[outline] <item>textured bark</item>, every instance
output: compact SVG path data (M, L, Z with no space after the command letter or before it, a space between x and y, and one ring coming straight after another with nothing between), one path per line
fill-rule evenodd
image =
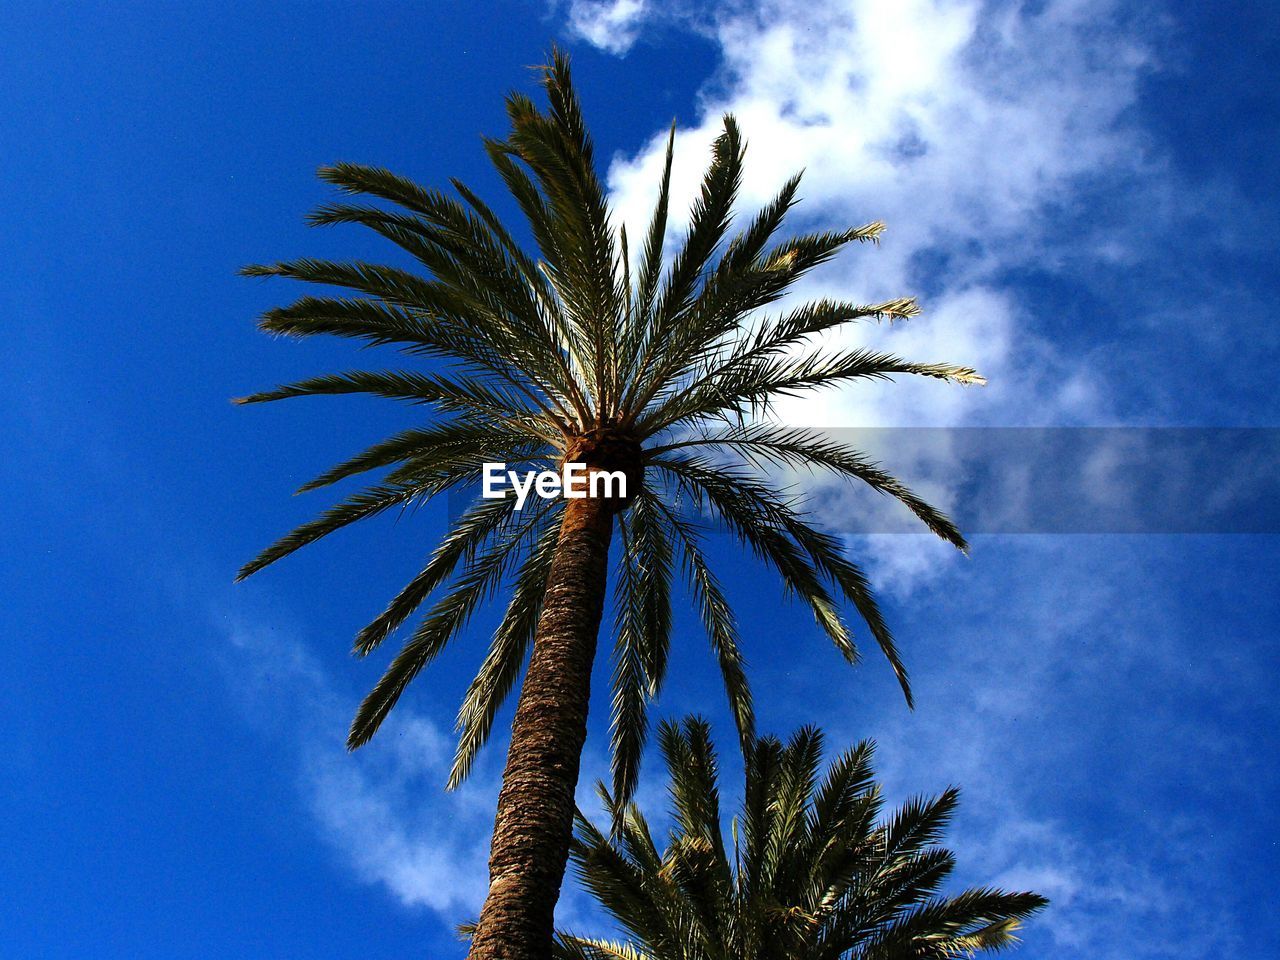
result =
M604 500L568 499L528 670L521 689L498 806L491 849L489 891L472 939L469 960L547 960L551 954L554 909L565 872L571 835L581 752L585 741L591 674L606 589L608 552L614 511Z

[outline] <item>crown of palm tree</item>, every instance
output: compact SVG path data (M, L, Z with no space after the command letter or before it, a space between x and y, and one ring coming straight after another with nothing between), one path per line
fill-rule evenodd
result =
M554 470L568 461L626 473L630 497L615 504L623 550L616 567L612 739L615 792L626 797L633 786L646 733L646 702L663 684L670 642L673 581L680 570L711 641L743 745L753 742L752 705L734 618L704 549L704 527L676 504L687 503L725 527L774 571L851 663L860 656L840 608L851 603L892 666L910 703L906 671L862 571L844 555L838 539L810 525L787 492L764 476L769 467L813 468L857 480L901 501L936 534L963 549L965 540L949 520L868 459L809 430L779 426L766 417L773 400L826 386L911 374L962 383L983 382L969 367L917 363L865 349L819 349L815 337L855 321L908 318L918 312L911 298L867 305L826 299L768 312L799 278L850 243L877 241L882 223L775 240L801 181L797 175L726 244L745 148L732 116L726 116L681 244L669 256L667 219L674 127L669 138L657 203L634 265L625 230L615 230L564 56L557 53L544 71L547 113L520 93L508 96L509 138L484 141L488 155L528 222L538 254L526 253L490 207L456 179L454 198L382 169L345 163L320 169L320 176L349 196L372 199L326 204L310 217L314 225L363 224L411 255L427 274L379 264L306 259L247 267L246 275L282 277L344 289L352 296L303 298L262 316L262 330L295 337L332 335L395 348L420 367L326 375L241 398L243 404L322 394L370 394L421 405L429 411L427 422L375 444L301 487L309 491L378 469L386 474L271 545L239 572L240 579L355 521L477 484L486 461ZM538 500L518 511L512 499L475 498L427 558L422 569L354 641L357 654L369 654L429 600L425 614L357 713L347 742L353 748L368 742L409 684L504 584L510 588L506 612L457 716L460 738L450 784L463 780L530 650L565 502Z
M982 888L942 897L937 892L955 867L952 853L937 846L958 800L953 788L935 798L911 800L887 818L881 818L883 802L871 768L873 746L867 740L835 759L819 784L824 738L815 728L802 728L785 746L775 737L760 738L747 752L744 803L732 826L732 849L722 833L716 758L706 721L692 717L680 725L662 723L659 738L668 769L673 828L665 851L658 852L647 820L634 804L620 804L601 784L599 791L619 827L613 840L579 813L572 858L585 885L633 939L625 943L560 934L557 941L557 960L922 960L959 957L1011 945L1020 922L1048 902L1039 895Z

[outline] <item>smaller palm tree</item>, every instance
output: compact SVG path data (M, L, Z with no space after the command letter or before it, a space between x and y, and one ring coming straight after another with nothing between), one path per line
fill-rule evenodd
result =
M883 803L871 769L873 743L865 741L836 759L818 784L824 737L815 727L801 728L785 746L775 737L760 738L747 753L745 794L741 814L732 822L732 850L726 845L720 818L716 757L706 721L695 718L660 726L660 744L669 773L673 828L665 852L658 852L647 821L634 804L618 805L602 784L598 789L619 830L611 839L579 813L572 857L583 883L630 935L624 943L559 934L557 960L920 960L966 956L1011 945L1020 922L1048 902L1040 895L980 888L945 897L936 893L955 866L952 853L936 846L958 801L955 788L931 800L913 799L882 822L879 817Z

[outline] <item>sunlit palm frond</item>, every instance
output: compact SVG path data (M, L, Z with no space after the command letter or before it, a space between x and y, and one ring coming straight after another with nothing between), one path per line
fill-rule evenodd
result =
M879 825L880 795L871 770L872 746L866 741L836 758L820 777L824 742L817 728L802 728L786 744L770 736L753 742L746 756L744 803L733 825L733 854L723 840L715 755L706 721L693 718L660 726L659 739L668 769L673 827L665 852L654 849L643 816L632 807L615 837L601 831L580 813L572 855L583 884L626 932L627 940L615 942L561 934L562 943L575 949L605 943L619 955L643 956L652 960L901 960L908 957L953 958L1008 946L1018 925L1046 904L1039 895L979 888L948 895L937 892L955 864L951 854L937 845L956 800L952 790L933 800L911 801ZM614 798L603 793L612 820L619 820Z

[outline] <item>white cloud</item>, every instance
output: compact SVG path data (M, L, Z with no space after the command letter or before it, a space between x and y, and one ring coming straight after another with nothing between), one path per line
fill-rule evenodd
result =
M904 651L915 672L919 707L914 713L871 711L816 685L797 694L806 704L798 713L823 715L834 748L872 733L879 743L878 768L892 803L917 792L933 794L950 782L962 786L959 815L945 842L957 853L959 881L1035 890L1051 898L1051 907L1033 923L1037 955L1111 958L1212 957L1232 954L1243 933L1230 921L1220 845L1186 822L1190 806L1167 808L1162 792L1177 783L1180 801L1195 803L1185 784L1206 782L1244 802L1257 788L1235 764L1248 732L1223 726L1211 730L1185 705L1209 694L1245 703L1258 695L1257 681L1225 667L1231 656L1250 656L1245 648L1205 658L1200 635L1185 625L1176 604L1160 590L1135 591L1134 583L1157 583L1161 573L1201 549L1192 541L1178 539L1013 537L980 539L971 564L946 568L927 588L914 590L908 605L916 614ZM927 624L946 624L939 636L928 636Z
M460 791L444 792L454 741L433 722L401 706L394 721L371 746L350 754L342 743L349 712L304 644L280 630L234 621L222 626L229 645L223 656L231 688L242 699L246 715L262 722L272 735L280 738L297 763L301 799L313 815L319 834L364 881L382 886L405 906L431 908L448 926L476 916L487 887L487 854L498 783L482 769Z
M648 9L647 0L571 0L567 15L569 32L610 53L621 56L629 50L635 41Z
M217 655L226 676L228 693L238 699L244 716L262 727L265 736L278 740L296 764L300 801L311 814L318 834L362 881L382 887L406 907L432 910L447 929L478 915L487 889L489 845L507 738L496 734L479 758L467 783L453 793L444 790L456 741L441 726L400 703L395 717L370 745L350 754L342 741L352 707L337 694L330 679L305 644L288 630L221 614L214 618L227 645ZM556 919L565 926L598 927L602 919L590 896L571 883L564 884ZM607 756L588 747L579 784L578 803L585 810L596 810L595 781L609 779ZM637 798L657 810L664 793L656 750L645 767L655 773L637 791Z
M367 882L382 884L407 906L424 906L437 911L446 922L455 923L476 916L486 890L488 843L496 791L482 788L451 795L443 791L453 744L430 722L420 717L400 718L389 739L356 759L329 747L307 750L303 786L322 831Z
M490 838L508 739L499 732L489 742L464 785L451 793L444 790L453 756L453 734L401 703L394 718L366 748L349 753L342 739L354 705L340 697L324 668L294 631L265 624L282 620L279 612L257 621L220 610L213 619L226 644L214 654L244 717L288 755L296 767L301 802L312 815L316 832L362 881L382 887L406 907L433 910L446 929L478 915L488 886ZM594 900L575 883L565 882L557 908L557 922L567 928L598 929L604 920ZM594 739L584 754L577 798L582 809L599 814L594 782L609 781L608 756ZM635 794L646 809L659 810L667 796L656 748L645 762L647 775Z
M1125 120L1151 59L1143 39L1121 31L1109 0L1052 0L1042 5L964 0L844 0L823 4L789 0L728 7L703 24L720 46L724 64L702 95L695 125L678 131L672 197L692 198L723 113L734 113L748 142L741 210L759 207L797 169L806 171L794 226L825 229L882 219L889 225L881 247L852 249L800 285L797 297L832 296L869 301L922 292L923 315L906 323L860 327L841 338L915 359L972 365L989 379L986 388L963 388L921 379L861 384L779 403L778 416L786 422L833 427L1106 422L1113 419L1106 390L1081 363L1058 353L1003 276L1013 268L1124 257L1124 244L1101 213L1093 223L1081 215L1082 192L1101 181L1148 177L1156 168L1141 133ZM635 155L616 158L608 174L613 200L630 233L643 229L660 172L666 133L658 131ZM897 540L894 547L917 552L915 559L876 557L876 561L928 574L934 553L920 540ZM946 484L911 472L918 465L893 454L885 465L914 482ZM1053 226L1064 219L1077 226L1065 237ZM672 204L682 218L688 203Z
M1148 61L1140 42L1098 29L1112 14L1106 2L1050 2L1036 13L1021 5L985 5L969 0L913 0L891 4L862 0L818 4L778 0L723 17L712 27L725 61L720 74L705 90L696 126L678 132L673 196L692 197L723 113L735 114L749 143L742 206L757 207L794 171L806 170L797 222L832 227L880 219L889 225L882 248L852 250L805 286L804 294L836 293L874 300L913 292L928 273L941 289L925 299L925 317L876 332L874 340L912 355L973 364L993 379L988 398L934 384L828 394L791 413L810 422L908 422L934 425L990 416L1042 422L1086 412L1098 399L1074 383L1026 383L1046 359L1016 301L997 279L1000 271L1032 261L1051 261L1068 250L1110 257L1114 239L1095 236L1055 237L1046 227L1047 212L1076 203L1077 190L1091 178L1136 173L1148 167L1140 135L1122 123ZM658 131L635 156L616 159L608 175L615 203L633 233L646 219L660 170L664 133ZM929 271L919 265L925 255L937 261Z

